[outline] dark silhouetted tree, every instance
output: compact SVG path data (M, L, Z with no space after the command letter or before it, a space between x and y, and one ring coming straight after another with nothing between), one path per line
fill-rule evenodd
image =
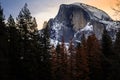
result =
M89 65L88 60L87 47L87 45L86 40L84 34L82 38L81 45L80 42L77 46L76 51L76 63L77 71L76 69L77 73L76 75L77 79L78 80L80 79L85 80L89 80L90 79L89 76L89 68L88 63Z
M90 80L102 80L103 79L103 75L101 74L103 74L102 67L102 55L101 48L99 42L94 34L90 36L89 36L87 40L87 46L88 54L89 66L90 76Z
M58 67L57 58L57 54L56 50L54 46L52 46L51 51L51 57L52 55L51 60L51 70L52 76L52 80L57 80L57 65Z
M3 80L1 79L5 80L9 80L10 76L9 75L9 69L10 71L9 65L8 52L9 47L8 46L8 41L9 43L8 36L7 37L8 33L5 23L5 19L2 7L1 6L0 4L0 79Z
M106 29L104 29L102 36L102 50L103 54L107 57L109 57L109 55L113 54L113 51L112 46L113 48L112 44L112 40L108 33Z
M115 44L114 42L114 47L116 55L120 55L120 30L119 32L117 32L116 37Z
M27 4L25 4L23 8L21 10L17 18L17 27L19 34L18 42L19 41L17 44L18 48L17 46L17 51L15 52L17 52L16 56L17 60L16 60L18 65L17 66L17 72L18 72L17 74L18 78L25 80L27 79L31 80L34 79L39 80L39 78L38 74L40 73L40 69L37 67L40 67L39 63L40 64L41 64L40 61L41 63L40 58L41 60L40 55L40 50L38 49L41 49L41 46L39 45L41 38L40 39L38 33L37 28L37 24L35 18L32 17L30 12L28 8L27 9ZM37 70L38 68L38 72Z
M17 45L19 42L17 40L19 36L18 35L18 30L16 29L16 25L14 20L12 16L13 15L10 15L7 21L7 27L8 35L7 33L8 37L9 49L8 47L9 55L8 53L9 65L10 63L9 68L12 70L8 73L10 73L11 76L12 74L12 78L13 76L15 80L16 74L16 65L15 67L16 63L16 56L17 58L16 54L17 50Z
M49 26L47 23L46 28L43 29L43 34L41 35L42 39L41 40L41 44L42 48L41 49L41 54L40 52L42 59L41 57L42 61L41 67L42 73L41 72L42 77L41 75L42 79L46 80L50 80L51 78L51 65L50 60L51 56L50 51L51 46L50 45L50 39L49 30ZM46 78L46 76L47 76L47 77Z
M68 50L68 69L67 67L68 71L67 69L68 79L71 80L75 80L76 78L76 54L74 45L72 41L72 40L71 38L69 45L70 43Z

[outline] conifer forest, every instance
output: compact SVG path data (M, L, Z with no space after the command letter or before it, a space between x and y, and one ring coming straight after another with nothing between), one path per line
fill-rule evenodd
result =
M108 34L108 30L104 29L101 40L98 40L95 35L95 33L87 37L89 38L85 38L84 33L80 43L74 45L74 43L71 39L69 42L69 46L67 47L66 47L64 39L64 37L62 38L61 43L59 43L55 46L51 44L50 43L49 25L46 22L46 26L42 29L40 33L37 27L37 22L35 17L33 17L30 11L27 6L29 5L25 4L21 10L15 20L11 14L8 19L6 19L4 14L4 10L1 5L0 8L0 80L120 80L120 31L117 32L115 41L112 41L111 37Z

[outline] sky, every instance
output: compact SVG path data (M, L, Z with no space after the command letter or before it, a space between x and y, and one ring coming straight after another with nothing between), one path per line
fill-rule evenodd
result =
M36 18L38 25L38 29L41 29L43 25L44 21L48 21L50 18L54 18L57 14L59 9L59 6L62 4L69 4L77 2L82 3L83 3L94 6L100 9L101 9L110 15L111 18L115 20L117 18L114 15L114 11L111 9L115 7L116 1L117 0L0 0L2 7L3 7L6 20L8 19L6 18L8 18L10 14L16 19L16 18L18 15L21 9L22 7L23 9L24 4L27 3L32 16Z

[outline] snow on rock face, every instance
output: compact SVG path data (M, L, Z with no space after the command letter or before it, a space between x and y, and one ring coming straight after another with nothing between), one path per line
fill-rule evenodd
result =
M80 43L81 41L82 36L83 38L83 34L84 34L86 38L91 35L94 34L95 34L95 36L99 39L97 40L101 40L103 31L106 28L109 32L109 33L113 40L114 39L115 39L116 32L119 28L120 30L120 22L113 21L109 16L110 15L108 15L103 11L94 7L81 3L76 3L72 4L63 4L61 5L58 13L54 19L50 19L48 23L50 28L50 33L51 43L55 45L56 46L58 42L61 43L63 37L66 44L67 45L68 45L71 39L72 39L74 43L78 43L78 42Z
M50 39L50 43L52 46L53 44L55 48L58 44L58 43L61 44L63 43L56 40ZM69 43L64 43L66 48L68 49L69 47Z
M90 25L90 23L86 23L88 24L82 29L80 30L83 31L93 31L93 25Z
M80 41L83 36L83 33L84 35L87 40L88 36L89 36L93 34L93 25L90 24L90 22L88 22L85 27L76 32L74 35L73 41L79 43L80 43Z
M58 21L61 23L62 23L67 27L73 27L73 29L77 31L78 29L83 28L90 19L89 15L88 14L85 10L78 6L74 5L70 5L62 4L60 7L59 11L57 15L54 19L55 22Z
M54 24L53 22L52 31L51 29L51 34L55 34L50 36L53 37L51 38L58 40L60 35L63 35L59 33L63 25L64 24L55 22Z
M63 37L65 41L65 42L69 42L69 40L73 37L74 33L74 30L70 27L65 26L64 24L56 21L54 21L52 25L50 27L50 35L51 33L50 37L55 40L57 40L61 42L62 40Z

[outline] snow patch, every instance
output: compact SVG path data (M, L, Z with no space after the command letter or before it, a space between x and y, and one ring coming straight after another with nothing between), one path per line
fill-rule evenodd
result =
M90 23L86 23L88 24L82 29L79 31L93 31L93 25L90 25Z
M55 48L59 42L59 44L63 43L53 39L50 39L50 43L52 46L53 44ZM64 43L67 50L69 47L69 43Z
M50 43L52 46L53 44L55 48L59 42L57 40L51 39L50 38Z
M54 32L54 39L57 40L59 39L60 33L59 33L61 29L64 25L63 24L56 21L53 23L52 29Z

